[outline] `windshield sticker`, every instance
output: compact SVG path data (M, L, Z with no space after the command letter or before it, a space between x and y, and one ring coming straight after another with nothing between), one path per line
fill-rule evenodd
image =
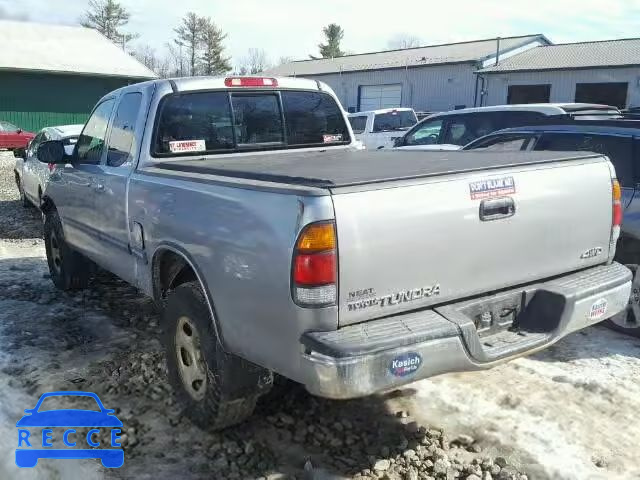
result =
M515 184L513 177L504 177L502 178L496 178L483 180L469 183L470 197L472 200L490 198L516 193Z
M198 152L205 151L206 147L205 140L203 139L201 140L192 140L170 141L169 144L169 148L172 153L191 152Z
M343 138L342 134L324 134L323 137L323 142L325 143L329 143L340 142L344 139Z

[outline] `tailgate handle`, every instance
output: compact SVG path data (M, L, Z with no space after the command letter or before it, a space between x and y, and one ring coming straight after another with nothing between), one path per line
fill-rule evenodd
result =
M505 198L489 199L485 199L480 203L479 214L481 221L491 221L510 217L515 214L515 205L514 200L510 197L503 197Z

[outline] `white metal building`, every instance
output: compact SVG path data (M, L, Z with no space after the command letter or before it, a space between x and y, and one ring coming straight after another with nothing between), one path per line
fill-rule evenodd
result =
M345 108L351 112L393 107L411 107L419 111L441 111L473 106L479 102L479 78L475 73L480 69L495 64L498 59L504 60L538 46L551 44L542 34L490 39L344 56L330 59L304 60L287 63L264 72L276 76L301 76L323 81L333 88Z
M500 61L498 65L486 67L478 72L482 93L478 105L490 105L549 102L576 102L599 103L624 107L640 106L640 39L621 39L616 40L540 46Z

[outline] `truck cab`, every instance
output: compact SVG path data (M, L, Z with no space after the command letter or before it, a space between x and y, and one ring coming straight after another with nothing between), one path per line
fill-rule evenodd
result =
M361 141L366 149L392 148L395 141L403 136L403 134L418 122L416 115L413 109L409 108L389 108L349 114L349 118L356 140Z

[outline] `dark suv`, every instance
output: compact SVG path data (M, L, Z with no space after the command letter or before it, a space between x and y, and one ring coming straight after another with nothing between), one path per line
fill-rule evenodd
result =
M457 149L478 138L504 128L567 121L597 119L618 119L623 117L616 107L604 105L578 103L548 104L539 104L506 105L461 109L431 115L420 122L395 142L394 147L402 149L422 150L445 149Z
M628 310L608 321L612 328L640 337L640 275L636 274L640 260L640 161L640 120L614 120L592 121L584 121L553 125L540 125L505 129L480 138L466 145L462 150L476 150L480 149L498 151L512 150L591 151L608 155L615 168L617 177L622 187L624 218L616 255L616 260L627 265L634 273L634 281Z

